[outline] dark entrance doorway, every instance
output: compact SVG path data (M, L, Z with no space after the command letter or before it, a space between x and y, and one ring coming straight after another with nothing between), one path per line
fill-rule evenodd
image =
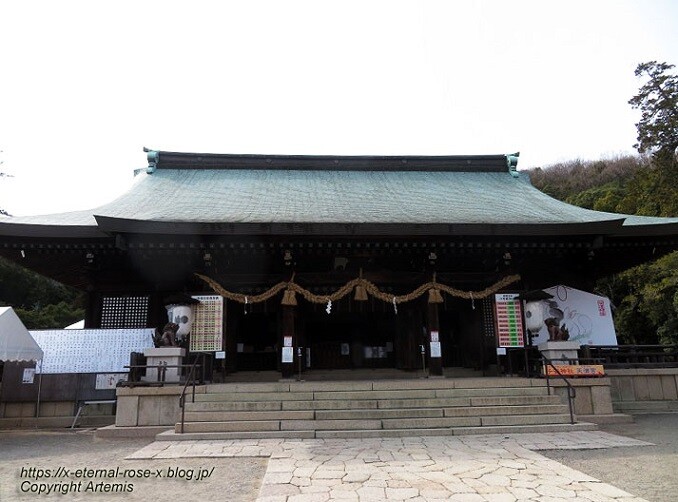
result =
M305 336L310 352L309 369L394 368L396 359L395 334L395 324L392 315L371 312L366 314L358 313L340 313L331 315L314 313L308 316L305 326Z
M269 313L250 313L240 317L236 334L236 369L243 371L264 371L277 369L277 315Z

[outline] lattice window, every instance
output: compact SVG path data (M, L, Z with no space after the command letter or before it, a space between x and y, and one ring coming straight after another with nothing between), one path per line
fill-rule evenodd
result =
M491 297L486 297L483 301L482 305L483 311L483 322L484 334L488 340L492 339L493 344L496 337L495 324L494 299Z
M147 328L149 304L149 296L127 296L125 297L104 297L102 301L102 314L100 328L105 329L132 328Z
M191 330L189 351L222 351L223 320L224 316L223 301L223 297L216 295L206 295L202 296L192 296L201 302L195 306L195 316Z

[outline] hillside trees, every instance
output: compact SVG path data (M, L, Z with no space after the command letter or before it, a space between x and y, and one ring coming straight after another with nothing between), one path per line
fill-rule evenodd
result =
M62 328L79 320L84 317L83 299L80 293L55 281L23 268L7 260L0 258L0 305L8 305L14 307L17 314L28 329L49 329Z
M578 160L558 164L548 168L533 170L530 175L534 185L552 196L569 203L596 210L651 216L678 216L678 76L669 73L673 65L653 61L638 65L634 74L648 79L629 102L631 106L641 111L641 118L636 125L638 133L636 148L641 155L586 162ZM652 344L657 343L678 344L678 250L653 262L636 267L598 282L597 289L610 298L615 306L615 322L620 343Z
M638 93L628 101L630 105L641 112L641 117L636 126L638 134L637 142L634 146L641 154L648 153L651 157L651 167L643 178L644 185L629 196L641 197L636 209L637 214L644 214L662 216L672 216L678 214L678 75L669 73L675 66L670 64L652 61L639 64L634 72L636 76L648 79L640 88Z

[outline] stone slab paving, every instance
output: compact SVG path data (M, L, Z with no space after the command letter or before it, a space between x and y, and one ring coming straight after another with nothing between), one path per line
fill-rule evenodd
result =
M269 461L257 502L391 501L428 502L442 501L497 502L527 501L554 502L574 500L596 502L641 502L645 500L538 454L538 450L575 449L593 449L651 445L646 442L598 431L587 432L465 436L356 439L282 439L155 442L127 457L131 459L165 459L207 457L268 457Z

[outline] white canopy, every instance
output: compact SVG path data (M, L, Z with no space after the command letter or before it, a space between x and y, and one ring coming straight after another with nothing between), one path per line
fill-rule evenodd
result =
M41 360L43 357L43 352L14 311L12 307L0 307L0 360L5 361L24 361Z

